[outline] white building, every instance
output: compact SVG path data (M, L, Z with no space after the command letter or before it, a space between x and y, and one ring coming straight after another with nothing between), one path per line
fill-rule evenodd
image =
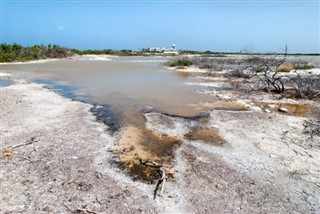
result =
M149 51L154 52L162 53L167 54L179 54L179 52L176 48L175 44L171 44L173 45L170 48L166 48L152 47L148 49Z

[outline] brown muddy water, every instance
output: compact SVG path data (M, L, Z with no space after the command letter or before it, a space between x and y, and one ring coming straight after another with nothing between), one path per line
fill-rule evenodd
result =
M197 114L202 110L193 105L201 102L213 100L207 96L198 94L196 90L201 88L201 86L185 86L183 82L192 80L192 75L188 75L177 73L164 69L160 64L168 58L144 57L114 57L109 61L81 60L66 60L50 61L43 63L32 63L20 64L2 65L2 72L16 74L20 77L33 81L44 83L49 83L41 80L48 80L53 83L71 87L75 97L95 104L112 106L114 110L118 110L128 123L141 124L140 115L140 111L148 106L169 114L184 116L192 116Z
M75 99L102 106L107 106L111 109L110 111L119 115L119 120L123 121L125 127L135 127L130 129L123 129L117 151L121 151L121 161L133 174L139 178L146 180L154 180L157 176L154 170L146 168L139 163L139 160L147 158L165 164L169 164L173 156L173 150L181 143L175 139L157 136L144 126L145 120L143 114L143 110L153 108L157 111L172 115L188 117L199 115L206 110L206 107L198 105L201 102L214 102L214 98L206 95L199 94L195 91L203 89L203 86L188 86L183 83L186 82L198 81L192 74L186 73L179 73L167 70L161 65L168 58L156 57L110 57L111 61L106 61L89 60L85 58L78 60L64 60L50 61L42 63L31 63L2 65L2 72L7 73L11 73L21 78L44 84L56 90L61 94Z

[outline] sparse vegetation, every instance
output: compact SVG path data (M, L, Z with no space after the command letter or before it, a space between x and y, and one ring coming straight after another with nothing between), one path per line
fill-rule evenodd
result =
M316 67L312 64L310 62L288 58L287 49L286 47L283 54L270 54L264 55L247 53L247 58L243 57L221 57L201 55L201 57L180 58L176 58L166 63L165 65L173 67L180 67L193 65L194 66L201 69L207 69L208 71L207 75L211 76L216 75L215 71L220 71L225 70L223 76L227 78L239 78L250 79L250 90L261 89L268 92L272 92L291 97L309 99L320 98L320 81L318 76L313 75L309 75L307 71L300 72L300 70L306 70Z
M168 62L170 63L166 64L171 67L180 67L189 66L193 65L193 61L187 58L179 58L175 59L171 61Z
M293 96L297 98L304 98L311 99L320 97L319 89L320 83L319 77L310 75L306 73L300 74L296 71L299 69L303 70L313 68L314 66L306 62L301 61L287 61L287 47L285 47L285 52L281 59L279 55L271 55L267 58L258 57L253 55L246 61L250 65L245 65L233 72L237 76L247 78L251 78L255 77L259 79L258 87L263 89L268 92L283 93L287 89L292 91L292 88L294 92ZM247 73L250 73L251 75L246 76ZM289 72L291 74L284 74Z
M295 93L296 94L294 94L296 98L308 98L306 99L320 98L320 90L319 92L320 86L320 77L314 76L307 74L302 75L297 72L295 72L295 76L290 78L290 79L294 86L293 85Z

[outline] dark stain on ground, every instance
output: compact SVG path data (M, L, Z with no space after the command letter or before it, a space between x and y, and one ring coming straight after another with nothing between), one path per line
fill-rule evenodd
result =
M147 150L153 153L159 157L162 157L166 159L172 159L174 155L174 151L177 147L181 145L181 141L176 139L176 138L165 136L160 136L156 135L151 131L146 129L143 131L144 137L144 138L142 142L141 143L144 147Z
M136 179L142 180L150 183L154 184L156 180L159 180L160 176L159 178L158 169L156 169L156 168L144 165L140 162L140 161L134 164L133 164L131 168L129 168L129 172L132 173L133 177Z
M41 79L37 79L32 82L36 82L34 83L45 85L45 88L47 88L55 92L60 95L68 98L72 100L82 101L81 97L76 95L74 92L77 88L77 87L71 85L61 84L52 81Z
M108 131L109 131L112 133L119 131L123 124L123 122L120 116L116 111L112 110L110 106L106 105L97 105L95 104L90 110L97 119L97 121L104 123L108 127Z

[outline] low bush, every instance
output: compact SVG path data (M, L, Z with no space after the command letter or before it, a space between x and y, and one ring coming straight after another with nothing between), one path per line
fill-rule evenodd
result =
M279 66L277 70L279 72L289 72L295 69L292 65L288 64L283 64Z
M0 62L10 62L14 61L14 54L10 53L1 53L0 58Z
M170 62L169 65L171 67L180 67L189 66L193 65L193 63L190 59L186 58L179 58L181 59L176 59Z

